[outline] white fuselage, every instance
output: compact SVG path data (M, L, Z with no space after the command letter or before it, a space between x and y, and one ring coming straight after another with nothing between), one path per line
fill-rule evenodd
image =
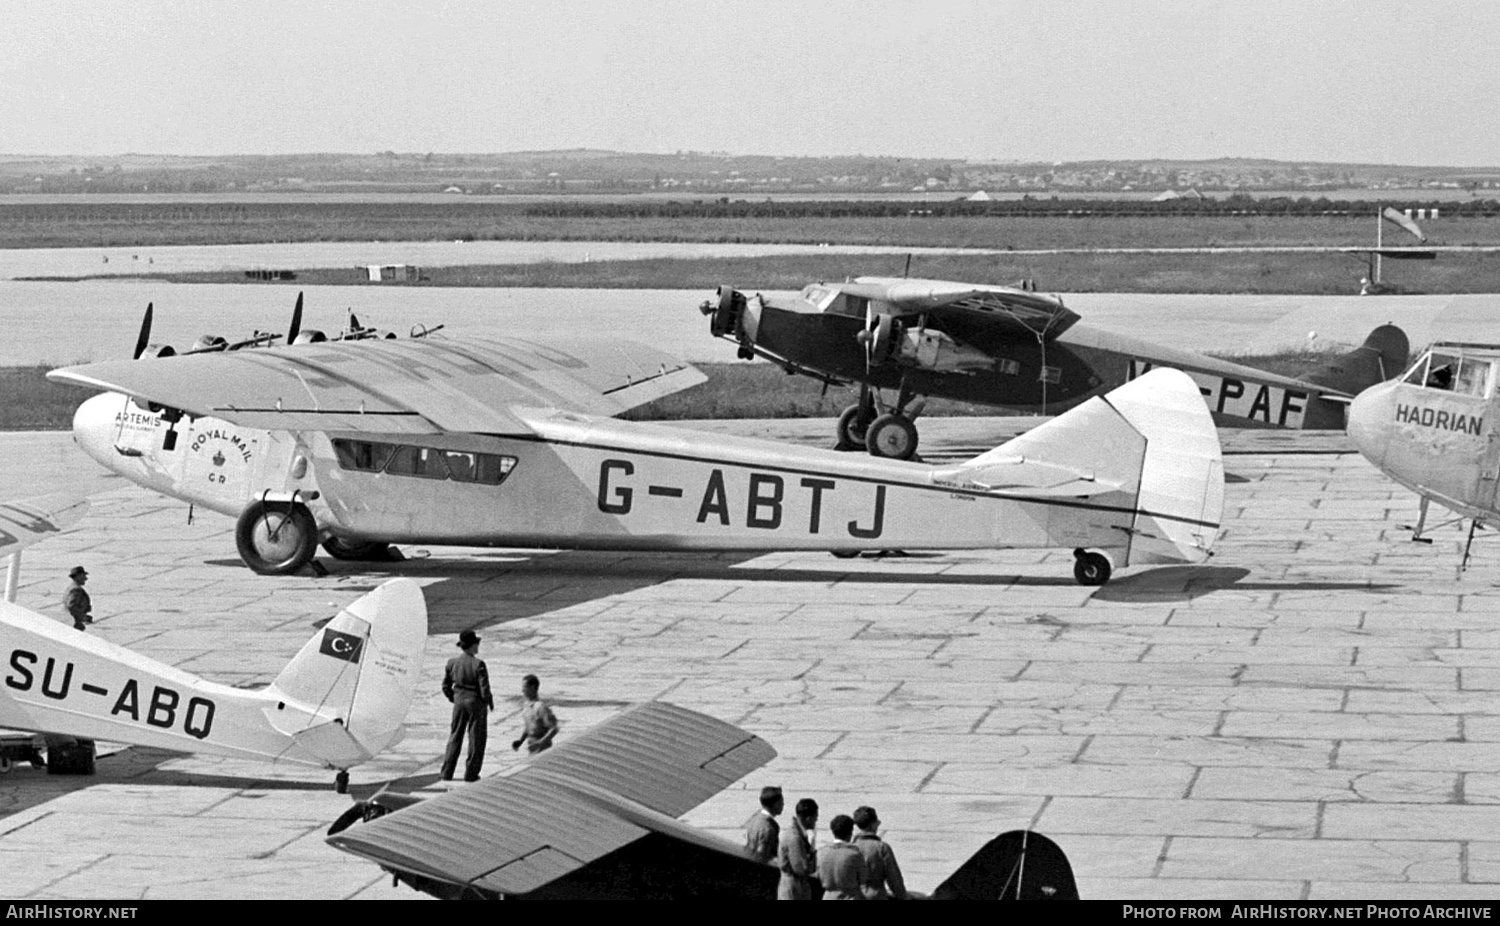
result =
M806 549L1077 547L1122 552L1136 516L1132 493L1116 491L1089 497L1039 497L939 484L930 466L541 409L516 411L531 432L520 436L472 434L388 435L259 431L208 418L181 419L174 449L163 449L167 423L113 393L85 401L74 420L76 440L97 461L143 486L233 516L267 492L282 498L296 490L324 533L352 540L578 548L758 550Z
M280 700L273 691L249 691L207 681L9 603L0 602L0 726L157 747L171 750L329 767L328 760L301 747L292 737L276 730L268 718L279 712L297 713L299 722L316 714L305 707Z

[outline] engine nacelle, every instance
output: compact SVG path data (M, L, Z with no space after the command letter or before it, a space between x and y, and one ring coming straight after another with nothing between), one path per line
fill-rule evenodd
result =
M993 369L997 360L978 349L957 340L945 332L929 328L910 328L899 332L896 339L897 361L934 373L957 373L970 374Z
M188 352L195 353L221 351L228 348L228 343L226 339L218 335L203 334L195 342Z
M324 342L328 340L326 335L322 331L315 329L304 329L298 333L293 343L298 345Z

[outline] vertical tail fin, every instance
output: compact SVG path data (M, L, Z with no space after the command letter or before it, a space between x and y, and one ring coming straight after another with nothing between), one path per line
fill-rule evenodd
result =
M1086 496L1117 490L1132 493L1130 523L1113 525L1124 530L1126 563L1200 562L1207 558L1217 536L1224 500L1224 473L1218 434L1196 384L1186 374L1171 368L1157 368L941 475L959 474L972 481L993 485L1008 475L1031 494ZM1089 546L1115 547L1115 543L1094 543Z
M1078 900L1079 895L1071 867L1063 850L1047 837L1029 830L1017 830L1005 833L990 841L933 891L932 899L977 900L1026 900L1037 899Z
M1360 347L1335 359L1305 376L1307 381L1352 395L1357 395L1367 388L1395 377L1405 370L1410 360L1410 346L1406 333L1398 326L1387 324L1373 329Z
M268 689L293 707L267 711L271 724L334 767L343 768L362 762L399 740L418 678L427 634L427 613L421 589L412 579L392 579L353 603L314 635Z

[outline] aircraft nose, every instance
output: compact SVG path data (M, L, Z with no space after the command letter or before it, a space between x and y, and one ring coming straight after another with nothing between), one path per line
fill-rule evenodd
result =
M1356 396L1349 407L1347 417L1347 433L1356 447L1365 457L1378 466L1382 463L1385 453L1385 446L1393 416L1394 395L1399 382L1393 381L1371 386Z
M108 466L115 456L114 441L118 428L117 416L128 406L126 396L116 393L102 393L85 400L75 412L73 423L73 435L76 444L94 460Z

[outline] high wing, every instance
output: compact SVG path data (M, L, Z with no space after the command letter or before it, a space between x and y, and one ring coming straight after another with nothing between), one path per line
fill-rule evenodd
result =
M50 535L66 529L79 521L88 511L90 503L85 499L65 494L54 494L7 502L0 502L0 559L8 556Z
M1097 329L1082 327L1073 330L1065 340L1070 344L1124 353L1143 359L1153 366L1171 367L1188 372L1202 372L1231 377L1247 382L1269 385L1327 397L1350 397L1350 392L1304 379L1284 376L1198 353L1175 348Z
M936 316L962 316L1003 327L1016 327L1048 339L1055 338L1079 320L1079 316L1064 306L1060 298L1009 287L971 284L923 279L860 277L851 282L831 286L846 294L886 304L882 308L897 316L928 314Z
M48 379L127 394L138 400L267 430L331 430L391 433L525 433L530 430L510 409L517 407L542 407L609 416L704 381L705 377L692 366L652 347L613 339L576 339L543 344L520 338L419 339L345 341L141 361L112 361L51 371Z
M541 755L509 776L490 778L328 837L329 844L389 868L442 882L506 894L530 893L651 833L734 855L739 848L686 826L674 819L776 756L775 750L761 739L728 723L664 702L646 702Z

